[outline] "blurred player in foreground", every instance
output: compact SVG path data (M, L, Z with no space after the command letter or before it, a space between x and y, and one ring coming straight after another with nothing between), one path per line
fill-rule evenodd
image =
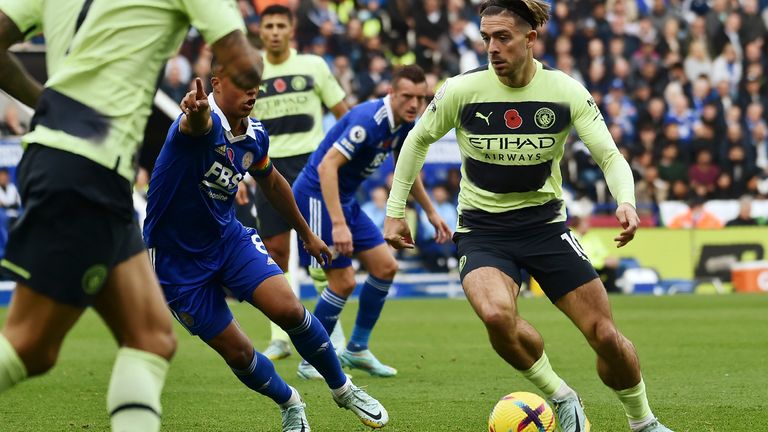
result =
M386 410L374 399L351 383L344 373L322 324L305 309L294 295L282 271L271 257L256 230L244 227L235 217L234 203L239 183L246 173L250 173L273 204L288 222L295 227L309 254L322 263L332 255L324 242L312 233L292 198L290 186L268 158L269 138L261 123L248 117L257 96L257 87L247 90L238 89L213 61L212 95L206 97L200 77L196 79L196 90L188 93L181 105L183 113L171 127L151 177L144 233L151 257L171 310L182 325L221 355L241 382L251 389L271 398L281 407L283 432L309 431L301 397L276 372L270 360L255 350L252 343L234 319L226 301L227 293L240 301L247 301L287 331L300 354L321 371L338 405L354 411L367 426L380 427L388 422Z
M346 348L339 356L345 366L362 369L373 375L387 377L397 375L395 369L380 362L368 348L370 335L382 311L386 297L397 271L397 264L379 229L361 209L355 197L356 192L361 183L378 169L391 152L398 153L400 145L412 128L417 116L422 113L427 89L423 71L417 66L407 66L395 71L390 92L385 98L364 103L355 107L332 128L321 143L294 184L294 195L304 217L311 222L311 229L341 255L325 266L300 250L301 264L323 269L328 279L328 287L322 292L314 313L328 332L333 329L346 302L356 286L354 269L350 257L355 256L370 274L362 288L355 327ZM420 180L415 180L414 197L424 209L436 231L436 240L441 243L450 239L451 230L435 210ZM305 361L299 365L298 376L310 379L320 377L310 364Z
M628 165L614 144L599 109L586 89L566 74L544 66L531 55L539 27L549 19L549 5L542 0L490 0L481 4L481 30L490 64L448 80L405 142L396 170L385 223L385 239L397 248L414 247L404 216L405 199L422 166L429 145L455 127L463 161L459 208L459 221L455 239L458 248L460 276L467 297L486 327L493 347L500 356L519 371L551 400L563 432L588 432L591 428L576 392L554 372L545 353L543 341L538 332L519 316L516 301L521 280L520 269L525 268L539 283L549 298L580 329L597 355L597 371L603 382L615 391L626 412L631 430L638 432L670 432L655 417L650 409L634 345L615 328L606 291L584 252L566 225L559 165L568 133L574 127L603 171L608 184L619 205L615 215L624 229L616 239L620 248L633 239L639 222L635 207L633 176Z
M88 306L93 306L111 330L119 346L106 398L113 430L146 432L160 429L161 410L160 395L176 342L160 288L150 265L133 212L131 185L135 175L133 161L150 112L157 77L164 61L175 53L192 24L199 30L239 87L250 88L258 83L257 53L249 46L243 32L245 23L232 1L219 0L156 1L0 0L0 87L29 106L37 106L32 131L23 138L25 151L16 173L25 213L11 229L3 267L18 281L0 339L0 393L30 376L43 374L55 365L63 339ZM43 91L7 54L9 45L42 33L46 35L46 59L49 78Z

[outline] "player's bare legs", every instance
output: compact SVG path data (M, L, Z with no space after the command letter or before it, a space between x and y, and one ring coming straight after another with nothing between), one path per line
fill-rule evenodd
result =
M605 384L615 390L627 389L640 383L641 376L638 358L634 347L631 342L618 331L613 320L607 294L600 280L594 279L562 297L554 304L568 316L584 335L591 346L597 354L597 365L598 375Z
M501 357L521 373L527 379L541 390L554 406L562 430L566 432L589 432L591 427L575 392L554 372L544 351L544 343L539 333L528 323L519 316L516 301L519 287L510 277L498 269L491 267L480 267L468 273L462 281L463 288L471 305L486 326L492 346Z
M111 330L120 347L111 377L107 398L107 403L113 430L128 431L154 431L159 429L161 412L160 397L171 358L176 350L176 340L160 286L150 264L147 252L143 251L114 267L108 277L104 287L95 300L93 306Z
M266 279L253 291L252 304L264 313L270 320L278 325L283 329L291 329L301 324L305 317L304 308L293 293L287 280L283 275L276 275Z
M109 327L120 346L148 352L168 360L172 358L176 348L176 338L174 333L170 314L166 306L165 299L146 252L144 251L119 264L112 269L103 289L94 302L93 307Z
M2 334L7 340L20 359L25 369L19 380L45 373L53 367L56 362L64 337L83 313L84 309L56 302L49 297L37 293L22 283L17 283L10 305L7 318L2 330ZM6 381L5 377L0 377L0 393L19 381L17 379Z
M307 311L294 295L286 279L281 274L266 279L253 292L252 303L264 313L269 319L282 327L289 335L298 352L322 375L332 392L334 399L339 406L352 410L364 424L376 428L384 426L388 421L388 414L382 405L364 391L354 386L343 372L335 352L332 348L328 334L319 320Z
M288 385L276 371L270 360L260 353L256 352L251 341L233 319L224 330L210 340L205 341L209 346L219 353L230 367L237 378L250 389L270 398L280 406L283 430L297 431L309 428L305 412L305 405L296 390Z
M331 345L328 334L318 319L308 312L295 296L288 283L287 279L280 274L266 279L253 292L252 304L259 309L274 323L280 326L290 337L299 354L319 372L317 379L324 379L331 389L339 388L346 382L347 378L343 373L338 359Z
M600 279L594 279L562 297L554 304L569 317L584 335L597 355L597 371L602 381L615 391L624 408L632 430L643 432L669 432L668 428L659 423L650 409L636 351L632 343L618 331L613 320L606 291Z
M263 237L262 239L270 254L270 255L276 263L284 272L288 271L288 267L290 254L290 231L288 231L269 237Z
M357 253L356 256L370 275L374 276L380 279L393 279L398 271L398 265L388 245L383 243L375 247Z
M529 369L542 355L544 346L542 338L535 329L518 315L516 298L519 288L511 278L498 269L491 267L482 267L472 271L464 277L462 285L471 305L486 327L493 348L502 358L519 371Z

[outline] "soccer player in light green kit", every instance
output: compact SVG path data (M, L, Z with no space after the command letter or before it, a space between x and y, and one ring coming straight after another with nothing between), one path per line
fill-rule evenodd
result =
M634 346L616 329L604 287L581 248L564 223L566 216L562 200L562 180L559 166L568 132L574 127L605 174L609 188L619 204L616 215L624 229L616 238L619 248L633 239L639 220L634 207L634 185L630 168L615 146L597 106L586 89L564 73L545 67L531 55L539 27L549 19L549 6L542 0L490 0L481 4L481 34L485 42L490 64L448 80L403 145L387 208L385 239L398 249L414 247L404 216L406 197L424 161L428 146L455 127L463 161L458 224L455 237L460 258L460 275L465 294L487 329L491 343L497 353L543 392L553 405L563 432L588 432L591 428L577 394L553 370L544 351L543 340L536 330L519 316L516 303L520 282L520 268L525 268L537 279L550 300L574 322L597 354L597 371L603 382L614 390L624 407L631 429L636 432L671 432L651 413Z
M321 57L308 54L298 54L290 45L294 30L294 18L290 9L280 5L272 5L264 9L261 14L260 35L264 44L264 78L252 115L261 120L270 136L269 156L275 166L291 185L295 180L324 136L322 127L323 105L339 120L348 110L344 92ZM289 278L290 234L291 227L269 202L261 190L257 189L256 203L259 232L272 257ZM270 345L262 352L273 361L286 357L291 354L288 335L278 326L273 323ZM319 294L327 284L327 280L321 269L309 269ZM344 336L338 323L330 337L335 348L342 349L345 345Z
M0 393L27 378L47 372L55 363L64 338L88 306L93 306L111 330L119 346L106 398L113 431L157 431L160 427L160 395L176 342L163 296L145 250L139 228L134 220L130 186L134 176L134 155L140 143L153 100L156 79L165 60L175 53L192 24L204 35L232 81L241 88L254 88L259 81L262 67L258 54L250 47L244 35L244 23L233 0L132 0L110 1L76 0L0 0L0 88L29 105L37 107L32 131L23 138L25 151L16 173L26 212L11 229L5 257L0 264L18 282L0 338ZM49 78L44 90L28 76L6 51L11 44L44 32L47 43L46 59Z

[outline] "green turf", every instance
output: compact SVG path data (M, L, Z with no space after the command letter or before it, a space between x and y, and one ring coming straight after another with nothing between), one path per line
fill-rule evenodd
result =
M640 355L653 410L673 431L709 432L768 431L768 296L731 296L612 297L615 315L622 331L635 343ZM356 384L364 386L387 406L392 419L388 431L485 431L487 415L498 398L509 392L535 389L496 356L486 339L483 327L464 300L391 300L373 339L376 355L400 369L397 378L378 380L353 371ZM104 396L115 349L106 330L93 313L86 314L67 340L56 369L46 377L34 379L0 396L0 431L41 431L108 430ZM279 431L279 414L272 402L244 388L210 349L177 327L180 343L164 392L164 431ZM594 370L594 355L571 324L544 299L520 299L521 313L543 334L553 366L583 397L595 432L628 431L620 405L611 391L601 385ZM336 407L323 383L301 381L295 376L296 356L276 363L280 373L303 393L313 431L366 431L351 413ZM244 329L261 349L265 344L268 330L264 317L246 305L232 306ZM343 316L344 325L350 330L358 304L351 302Z

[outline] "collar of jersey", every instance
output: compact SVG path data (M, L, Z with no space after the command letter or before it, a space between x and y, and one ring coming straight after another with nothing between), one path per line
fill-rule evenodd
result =
M219 117L227 139L231 143L240 141L246 138L247 136L255 140L256 138L255 132L252 125L252 122L248 118L245 135L235 136L231 133L231 128L226 117L216 103L212 92L208 97L209 104L212 112L217 114Z
M395 124L393 110L392 111L390 96L388 95L382 99L384 106L386 110L388 121L390 128L390 132L394 132L399 129L400 126L396 126Z
M296 49L295 48L291 48L290 47L289 52L290 53L288 57L284 62L277 64L270 63L267 59L267 56L265 52L263 55L263 60L265 63L275 67L278 67L287 63L291 58L295 57L298 53Z

